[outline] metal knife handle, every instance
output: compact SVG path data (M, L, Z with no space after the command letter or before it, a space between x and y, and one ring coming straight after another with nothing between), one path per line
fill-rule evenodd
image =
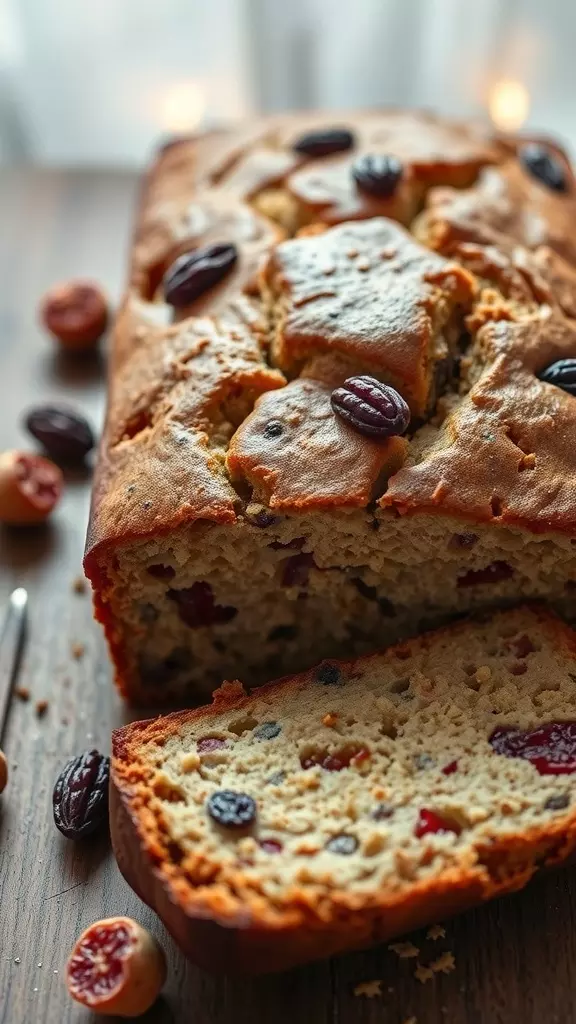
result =
M3 618L0 636L0 738L3 734L14 683L16 677L25 637L27 613L28 594L24 588L18 588L11 593L8 605Z

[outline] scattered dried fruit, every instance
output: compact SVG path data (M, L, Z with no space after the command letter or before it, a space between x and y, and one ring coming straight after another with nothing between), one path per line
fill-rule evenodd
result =
M31 409L25 419L26 428L44 447L53 459L65 461L82 461L87 453L94 447L95 440L91 427L85 418L67 406L44 405Z
M8 767L6 758L3 752L0 750L0 794L5 789L8 779Z
M334 128L308 132L299 137L293 145L293 149L297 152L312 157L321 157L348 150L354 145L354 136L350 130L343 128Z
M221 790L212 794L207 803L207 809L210 816L216 823L226 828L242 828L251 825L256 817L256 802L246 794L228 790Z
M576 358L565 358L557 361L546 368L538 375L540 380L556 386L570 394L576 397Z
M361 191L377 197L383 198L392 196L402 176L403 170L402 163L394 156L382 154L365 154L358 159L352 168L352 174L357 187Z
M538 180L554 191L563 192L567 190L567 178L565 169L548 147L538 143L528 143L519 150L519 158L529 172Z
M332 392L331 403L334 412L361 433L379 439L402 435L406 430L410 421L410 412L407 404L399 393L393 388L370 376L360 375L346 379L343 385Z
M576 721L560 721L548 723L532 730L524 730L504 725L494 730L488 741L497 755L526 759L535 767L539 774L570 774L576 772Z
M108 790L110 766L110 759L102 755L97 750L93 750L69 760L57 778L53 793L53 813L56 826L65 837L76 840L83 838L93 833L108 821Z
M238 252L234 244L227 243L200 247L178 257L166 272L163 282L163 291L166 302L176 308L185 308L209 288L221 281L232 269L237 262Z
M63 477L60 469L47 459L40 456L16 451L8 451L0 454L0 522L12 525L28 525L42 522L48 517L60 499L63 487Z
M42 323L64 348L71 351L80 352L88 350L94 347L106 329L109 315L108 304L104 294L98 285L89 281L75 280L54 287L48 291L42 300L40 314Z
M166 964L164 954L155 939L138 923L126 917L116 917L96 922L84 931L78 940L67 962L66 978L69 994L82 1005L100 1014L136 1017L146 1012L154 1003L164 984L166 976Z

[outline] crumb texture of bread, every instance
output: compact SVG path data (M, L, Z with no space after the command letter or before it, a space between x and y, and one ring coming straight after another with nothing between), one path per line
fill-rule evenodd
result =
M246 969L262 970L389 938L473 903L521 888L540 866L562 862L576 847L576 748L549 739L550 726L576 726L576 634L550 613L534 605L455 625L353 662L330 662L245 695L240 684L223 684L210 706L126 726L113 734L113 841L121 869L144 898L153 905L190 956L203 959L193 941L195 922L207 920L236 936L230 943L231 968L256 937L270 944L270 959ZM249 802L252 810L243 821L222 821L210 811L214 800L231 793ZM516 730L536 735L530 757L499 747L497 738ZM403 942L392 946L400 957L418 955L417 948ZM454 965L446 953L431 969L448 972Z
M471 610L542 598L573 619L576 584L576 397L541 378L543 370L561 359L576 359L576 184L567 157L554 142L489 135L486 129L421 113L386 110L366 113L284 115L175 142L163 148L144 182L126 294L117 318L111 349L108 412L95 479L85 564L124 696L143 704L197 701L228 674L252 684L308 666L323 657L360 654ZM368 374L400 391L413 417L404 436L377 441L359 433L332 410L331 391L357 374ZM222 279L175 307L166 300L162 279L178 256L225 245L237 256ZM401 169L394 188L382 188L365 174L366 162L393 156ZM336 125L337 151L317 148ZM542 148L537 166L527 158L536 143Z

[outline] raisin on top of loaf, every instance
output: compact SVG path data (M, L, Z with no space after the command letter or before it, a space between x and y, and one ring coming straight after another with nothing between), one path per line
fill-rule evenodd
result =
M376 499L402 513L435 508L471 519L516 523L529 530L574 531L576 511L562 480L574 474L576 403L572 394L538 378L553 360L576 357L574 282L576 278L576 190L569 162L557 145L540 140L490 138L486 130L421 114L386 112L275 117L232 132L214 132L163 147L143 190L128 290L115 327L111 365L110 410L96 478L86 569L93 575L99 549L200 519L232 523L242 511L247 496L285 509L364 504ZM356 374L368 374L398 389L413 414L407 436L375 442L336 417L328 402L331 391ZM189 304L171 303L163 282L179 256L192 252L203 276L194 281ZM232 247L233 257L215 277L209 265L219 247ZM269 419L286 427L276 445L265 425Z

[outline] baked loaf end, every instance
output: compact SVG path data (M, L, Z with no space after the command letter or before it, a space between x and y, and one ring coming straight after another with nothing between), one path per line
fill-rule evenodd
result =
M466 611L535 596L568 611L576 582L576 400L573 393L540 378L557 360L576 358L576 187L567 158L553 142L489 137L484 129L416 113L384 111L364 114L287 116L175 143L163 149L145 184L134 243L129 284L112 343L108 416L98 464L85 563L124 694L141 703L202 698L226 676L239 675L250 684L305 667L324 657L363 652ZM366 374L398 389L412 415L406 433L379 441L361 434L332 411L331 394L348 376ZM162 283L182 254L201 261L216 245L222 270L199 270L191 291L170 297Z
M551 614L536 608L523 608L446 628L373 656L346 663L326 662L302 675L265 686L247 696L238 683L226 683L215 693L213 705L118 729L113 736L111 821L115 854L128 881L156 911L189 957L211 970L266 971L386 939L489 898L523 887L538 867L562 862L576 847L576 635Z

